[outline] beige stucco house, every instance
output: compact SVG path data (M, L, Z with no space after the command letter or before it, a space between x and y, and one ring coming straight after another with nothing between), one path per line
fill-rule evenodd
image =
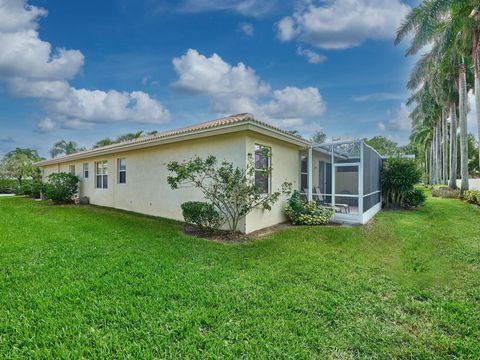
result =
M300 137L257 120L250 114L239 114L187 127L160 133L125 142L81 152L40 162L44 178L55 172L72 172L80 177L80 196L86 196L92 204L110 207L178 220L183 220L180 204L187 201L202 200L202 195L199 190L192 188L172 190L167 182L168 171L166 165L171 161L189 160L195 156L205 157L212 154L220 161L226 160L241 168L246 166L248 154L254 154L256 147L262 146L271 148L272 175L264 182L266 192L278 188L285 181L290 182L308 198L334 205L336 210L335 220L356 223L364 223L379 210L380 191L375 193L374 209L363 210L363 180L360 152L354 160L345 162L345 154L336 153L335 147L339 144L314 144ZM282 208L286 199L282 198L270 211L259 209L247 215L240 227L240 231L247 233L286 221ZM360 142L360 147L362 154L366 145Z

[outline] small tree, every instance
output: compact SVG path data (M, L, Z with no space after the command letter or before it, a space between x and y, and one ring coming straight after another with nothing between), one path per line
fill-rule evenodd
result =
M68 202L72 200L73 196L77 193L80 179L75 175L68 173L60 172L62 173L53 173L48 176L47 181L45 185L45 193L48 198L54 201L59 202Z
M167 180L172 189L183 187L195 187L201 190L206 200L210 201L225 220L233 235L237 231L239 221L256 208L260 207L267 210L271 210L271 206L277 201L282 193L290 193L291 183L286 182L278 189L270 193L264 193L262 187L255 182L255 165L252 155L249 154L246 169L236 167L231 163L225 161L218 165L216 156L209 156L205 159L198 157L181 163L174 161L167 165L168 170L173 173ZM270 176L272 169L270 165L261 170L264 175ZM268 148L261 149L265 156L270 156Z
M367 140L365 137L364 141L365 143L375 149L380 155L385 156L392 156L400 154L402 150L399 148L397 143L383 136L375 136Z
M325 143L326 139L327 139L327 135L324 130L317 130L312 137L312 141L318 144Z
M23 179L29 177L33 176L35 172L35 168L34 163L43 159L39 156L37 151L32 149L24 148L17 148L11 151L6 154L2 160L2 163L0 167L4 177L17 179L19 187L20 185L21 187Z

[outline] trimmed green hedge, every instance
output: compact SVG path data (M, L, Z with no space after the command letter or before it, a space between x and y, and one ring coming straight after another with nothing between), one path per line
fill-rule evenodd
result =
M218 230L224 221L218 212L212 204L206 202L196 201L189 201L181 204L182 211L185 222L196 225L201 229L204 230L214 231Z
M19 186L17 179L0 179L0 194L11 194L31 196L36 198L40 197L40 193L42 189L42 183L38 181L35 181L31 179L27 179L22 181L22 186Z
M0 194L15 194L19 186L17 180L13 179L0 179Z

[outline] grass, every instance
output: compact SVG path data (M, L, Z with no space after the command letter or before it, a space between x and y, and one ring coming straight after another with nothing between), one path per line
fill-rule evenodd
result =
M176 222L96 207L55 206L22 198L1 198L0 203L0 358L240 358L425 358L480 358L480 209L453 199L430 198L423 209L415 211L380 213L372 224L362 227L309 227L289 228L249 243L230 245L207 241L182 234Z

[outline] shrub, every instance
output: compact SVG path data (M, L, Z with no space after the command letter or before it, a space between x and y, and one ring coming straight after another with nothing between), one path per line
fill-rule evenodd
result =
M319 209L314 201L304 202L300 199L300 195L298 191L295 191L290 198L284 208L285 214L292 224L297 225L322 225L328 223L333 215L333 208L329 207L320 207Z
M443 185L439 186L436 186L432 187L431 192L433 197L450 198L459 198L460 192L458 189L451 189L447 186Z
M203 230L207 230L212 231L217 230L222 225L223 221L220 215L212 204L204 202L196 201L189 201L191 202L186 202L181 205L183 215L185 222L196 225Z
M14 179L0 179L0 194L8 194L25 195L35 197L40 197L40 192L42 188L42 184L41 181L36 181L35 179L31 179L23 180L21 187L18 183L18 180Z
M15 179L0 179L0 194L11 194L15 193L18 187L18 181Z
M16 195L23 195L30 196L31 194L31 186L32 186L31 182L28 182L24 180L23 182L22 180L22 185L17 185L15 192Z
M404 194L402 202L402 207L406 208L406 209L410 208L414 208L423 205L426 200L426 196L423 190L419 189L414 189Z
M49 175L46 182L45 187L45 193L46 197L54 201L59 202L68 202L72 200L73 196L77 193L78 189L79 182L79 178L73 174L60 172L62 173L54 173Z
M420 194L412 195L415 185L419 183L421 179L421 172L413 160L401 158L389 158L383 166L380 179L384 206L388 208L400 208L409 203L409 202L414 196L416 200L420 200ZM408 196L410 198L404 201Z
M464 192L464 199L468 202L473 204L480 205L480 191L476 190L468 190Z
M41 193L44 189L44 186L42 182L39 182L33 181L30 187L30 193L29 195L34 198L40 198L41 194Z
M213 204L229 228L231 235L236 233L240 220L256 209L262 209L270 211L273 204L277 202L282 194L290 194L291 183L285 182L277 189L265 192L263 187L256 180L259 173L264 177L271 176L272 170L270 164L271 150L265 147L255 150L255 156L248 154L246 167L239 167L229 162L224 161L219 164L216 157L211 155L204 159L197 156L187 161L180 162L174 161L168 163L167 168L172 174L167 177L167 182L173 190L182 187L194 187L199 189L209 203ZM263 159L261 172L255 167L255 157Z

